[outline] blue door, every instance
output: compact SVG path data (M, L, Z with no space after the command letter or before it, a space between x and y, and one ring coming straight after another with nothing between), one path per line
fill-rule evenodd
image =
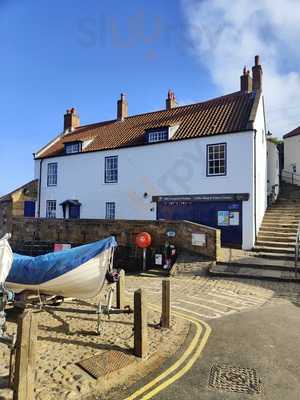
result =
M69 208L69 218L72 219L79 219L80 217L80 205L70 205Z
M35 217L35 201L24 201L24 217Z
M242 246L242 202L208 202L186 201L160 201L157 206L157 219L176 220L187 220L193 222L220 229L221 231L221 241L223 245L238 247Z

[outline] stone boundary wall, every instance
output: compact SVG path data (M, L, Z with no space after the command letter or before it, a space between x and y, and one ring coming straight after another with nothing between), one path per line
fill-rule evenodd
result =
M11 232L11 228L12 208L12 202L10 201L2 201L4 202L0 202L0 238L3 236L7 233Z
M160 221L138 220L116 220L112 221L104 220L83 219L77 220L24 218L14 217L11 224L12 244L16 249L21 242L39 241L53 243L64 243L81 244L96 241L112 235L116 237L119 245L124 246L131 246L135 244L135 238L137 234L143 231L148 231L151 235L153 240L152 247L161 246L168 240L180 250L184 250L199 254L213 260L218 260L220 253L220 231L216 229L187 221ZM168 238L167 231L172 231L176 233L175 237ZM194 237L194 243L191 242Z

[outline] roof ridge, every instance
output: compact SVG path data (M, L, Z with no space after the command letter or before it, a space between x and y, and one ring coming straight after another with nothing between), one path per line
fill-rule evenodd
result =
M141 116L164 112L168 112L175 109L194 107L201 104L208 104L212 102L216 102L223 99L234 96L243 95L245 95L245 93L238 91L232 93L224 95L218 97L203 101L189 104L181 105L179 105L175 107L170 110L162 109L141 113L130 115L124 118L123 122L130 119ZM107 120L85 125L80 126L70 133L68 135L79 133L82 129L97 127L111 123L119 123L120 121L116 119L110 119L112 120ZM248 96L251 93L247 93Z
M283 135L283 139L295 136L298 136L300 134L300 126L299 126L294 129ZM296 131L298 131L299 129L299 132Z
M30 185L36 181L37 181L39 180L35 178L19 187L18 187L10 192L2 196L0 196L0 201L3 201L4 199L9 197L16 192L24 188L28 185Z
M163 112L167 112L171 111L175 109L185 108L197 106L197 105L209 103L218 101L225 98L241 94L244 95L245 93L239 91L228 94L220 96L218 97L203 101L189 104L183 105L179 105L172 108L171 110L161 109L154 111L146 112L138 114L131 115L125 118L124 120L125 120L139 116L147 115L152 114ZM246 93L249 94L251 93Z

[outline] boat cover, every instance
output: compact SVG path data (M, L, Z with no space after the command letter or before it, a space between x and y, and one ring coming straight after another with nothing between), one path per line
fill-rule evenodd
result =
M13 264L6 282L30 285L38 285L44 283L60 276L76 268L90 260L106 250L117 246L117 242L113 236L106 239L59 252L47 254L35 257L24 256L14 253L13 256Z

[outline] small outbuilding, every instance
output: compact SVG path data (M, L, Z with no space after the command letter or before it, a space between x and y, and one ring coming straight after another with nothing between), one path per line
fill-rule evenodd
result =
M283 180L289 183L300 185L300 126L283 136L284 142L284 169L282 175Z
M18 188L6 195L0 198L0 236L6 233L10 225L10 221L13 216L18 217L35 217L35 207L37 196L38 182L37 180L33 180L29 182Z

